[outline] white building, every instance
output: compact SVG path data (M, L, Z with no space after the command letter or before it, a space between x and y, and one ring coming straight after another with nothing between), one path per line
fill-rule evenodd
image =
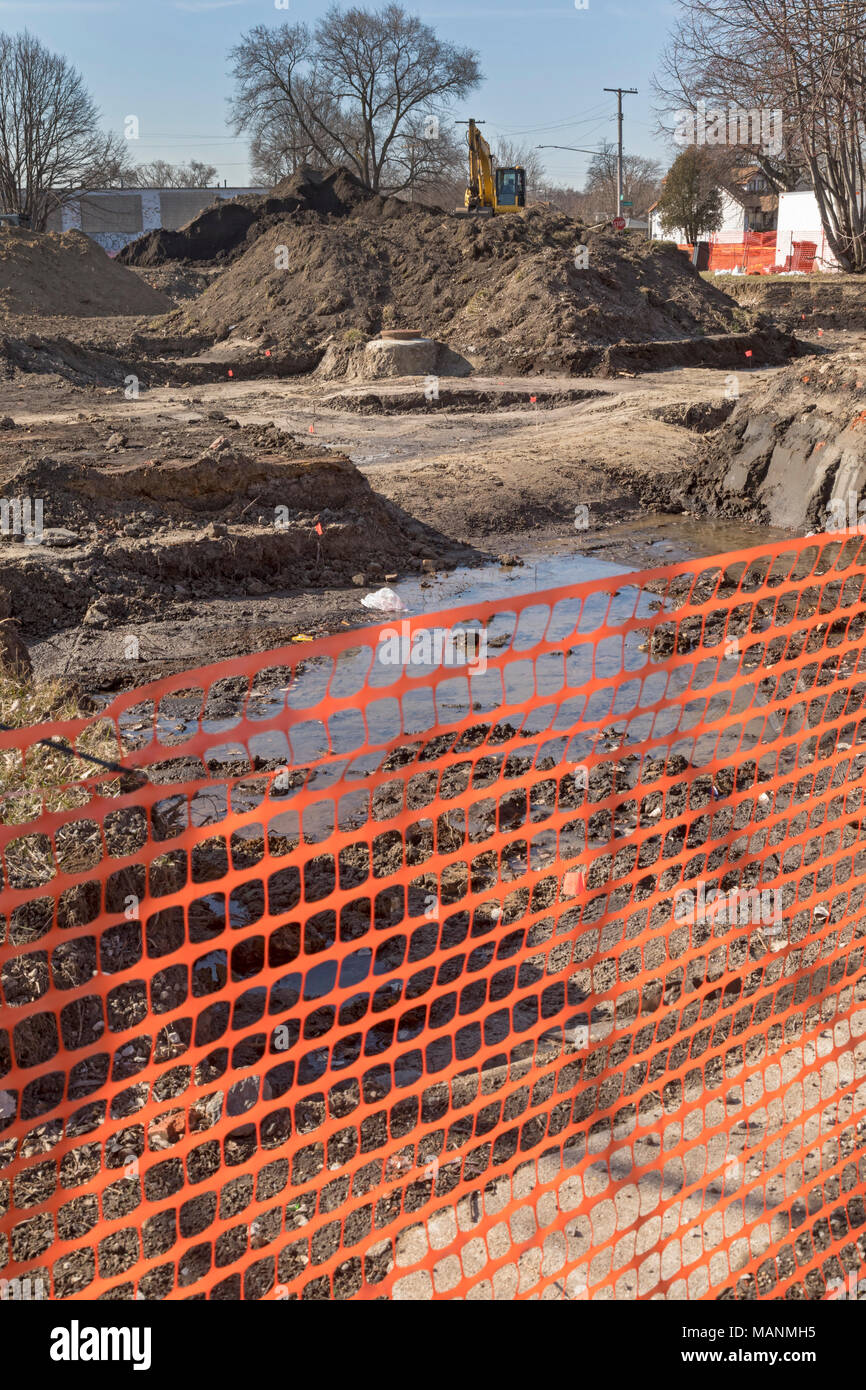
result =
M161 229L176 230L184 226L206 208L218 200L229 200L243 194L265 194L269 189L248 187L216 187L189 189L109 189L82 194L63 204L48 220L48 231L82 230L111 254L115 254L127 244L148 231Z
M777 235L777 268L784 269L789 257L794 261L797 254L795 242L815 245L814 267L816 271L839 269L839 264L827 243L815 194L812 190L780 193Z

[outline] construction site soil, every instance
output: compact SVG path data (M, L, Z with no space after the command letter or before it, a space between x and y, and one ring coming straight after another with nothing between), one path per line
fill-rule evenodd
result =
M441 210L367 193L347 171L321 177L301 173L263 198L242 198L208 209L180 232L153 231L121 252L122 263L144 269L172 262L227 264L200 297L169 315L158 327L167 338L236 343L241 354L271 350L322 357L329 348L329 373L338 375L364 340L393 328L419 327L480 370L519 372L584 372L612 365L604 350L620 344L680 343L669 362L706 362L708 350L699 340L758 331L755 350L764 361L783 361L788 345L759 316L743 310L695 273L686 257L673 246L591 230L561 212L532 206L519 216L457 220ZM716 343L708 352L722 361L725 344Z
M384 580L388 571L421 572L425 558L453 565L471 558L471 551L410 516L374 492L354 465L336 453L319 450L270 425L242 425L211 409L179 429L166 417L134 421L123 430L95 414L70 424L5 429L0 437L0 476L5 497L41 501L41 531L28 526L33 511L27 511L16 534L13 521L0 541L0 589L10 595L17 627L30 642L70 628L132 630L131 625L170 614L174 623L197 620L209 602L311 588L322 590L350 585L355 575ZM122 641L115 655L124 660Z
M5 226L0 228L0 312L4 315L67 315L79 317L156 314L164 313L171 305L171 300L109 257L101 247L82 232L74 230L59 234L34 232L24 228Z
M441 576L454 568L555 550L577 575L587 553L628 565L655 564L661 554L694 549L708 553L765 536L719 522L702 534L697 502L685 518L687 482L716 425L735 407L724 395L724 376L707 368L621 380L475 377L453 382L451 399L431 407L413 380L340 387L316 379L213 383L188 396L181 388L155 387L128 402L122 388L84 387L30 373L0 385L0 490L6 499L43 499L43 543L0 538L0 588L11 597L11 615L40 675L75 674L92 689L131 684L224 655L275 647L284 641L370 620L360 601L366 589L417 578L434 603ZM744 391L773 371L763 368L743 375ZM136 659L126 656L130 637L136 638Z
M548 208L478 222L367 193L342 171L326 178L303 174L263 197L220 203L179 232L151 232L112 260L80 234L0 233L7 268L20 261L18 291L4 300L0 336L0 487L6 500L37 498L44 504L44 544L28 544L5 523L0 541L0 606L7 649L28 648L37 675L76 673L89 690L138 683L159 673L368 620L364 590L416 578L433 604L443 574L460 567L555 552L578 573L587 554L638 567L667 555L717 552L767 536L767 527L816 529L834 487L858 487L863 435L857 334L791 317L808 295L831 311L833 279L768 283L765 298L740 276L741 305L700 276L677 248L588 229ZM442 377L370 376L366 342L409 325L436 341ZM38 302L27 286L62 254L70 260L63 294L48 273ZM851 276L836 278L844 318L861 292ZM787 306L777 324L771 312L783 290ZM140 656L123 656L132 635Z
M755 636L754 618L744 607L706 628L703 617L687 613L689 602L698 607L715 593L724 604L739 590L739 575L706 572L693 595L691 578L683 577L670 594L672 609L666 621L654 623L649 649L653 657L719 644L726 633L751 644L742 661L754 684L755 704L785 708L786 718L773 726L772 739L755 727L743 731L736 764L709 772L677 753L634 752L641 739L613 725L599 730L590 725L574 745L568 736L556 741L524 730L522 740L515 725L482 721L458 734L423 731L417 741L391 749L381 768L394 779L378 789L374 809L358 817L357 809L340 806L340 830L356 835L341 848L340 873L350 895L341 920L341 938L363 942L371 930L369 906L363 898L371 874L384 881L402 865L410 845L415 874L397 908L381 897L376 974L395 971L405 959L405 937L383 931L414 918L410 961L421 964L439 943L441 949L459 946L468 938L490 938L470 960L469 974L510 958L524 945L541 947L556 935L572 934L575 949L558 949L547 971L550 976L570 969L568 1004L577 1011L563 1036L548 1034L541 1055L546 1067L567 1053L569 1083L577 1095L567 1156L550 1147L537 1160L547 1182L561 1164L576 1165L592 1148L592 1127L600 1107L618 1105L619 1090L601 1094L593 1081L604 1068L622 1065L645 1052L652 1042L677 1041L658 1055L656 1087L641 1106L642 1121L687 1129L689 1109L707 1091L725 1089L722 1117L730 1122L700 1150L695 1168L666 1166L661 1196L674 1197L691 1186L698 1196L681 1220L700 1224L709 1245L719 1224L718 1201L722 1196L735 1215L748 1217L750 1226L767 1217L751 1239L740 1244L721 1298L747 1300L772 1294L778 1277L770 1262L738 1281L739 1270L774 1240L795 1239L808 1256L807 1238L826 1249L828 1222L785 1188L784 1176L776 1170L768 1179L759 1157L760 1148L776 1130L773 1116L761 1111L744 1119L743 1106L754 1107L763 1094L759 1071L768 1054L766 1038L752 1035L742 1045L747 1071L720 1056L715 1037L710 1054L695 1066L694 1032L710 1018L721 1026L755 994L780 1010L792 969L810 971L828 950L808 903L815 890L830 892L833 868L819 863L826 841L813 817L800 860L776 860L773 869L781 877L785 932L732 929L724 919L661 933L652 966L654 976L614 1004L609 993L626 963L641 918L640 905L659 891L667 895L647 910L646 928L660 931L670 922L676 888L685 875L676 860L686 829L665 833L659 819L686 818L692 870L706 863L709 891L762 883L760 866L717 852L734 844L744 822L805 836L813 794L824 795L831 769L821 768L816 788L802 772L826 756L820 747L798 745L796 729L829 677L816 666L773 674L769 651ZM385 1181L391 1188L391 1203L376 1206L376 1226L388 1230L402 1209L397 1245L399 1265L411 1267L409 1245L423 1229L432 1233L443 1212L419 1214L434 1195L445 1202L462 1175L478 1179L477 1202L465 1199L466 1229L478 1223L482 1202L493 1208L511 1196L509 1181L489 1146L477 1147L464 1167L442 1129L414 1137L411 1126L399 1127L400 1099L386 1070L371 1080L367 1094L384 1105L388 1120L367 1141L359 1157L349 1128L335 1135L328 1156L332 1168L365 1164L356 1195L365 1195ZM189 754L183 733L173 744L167 741L164 760L150 764L149 775L167 788L164 798L152 807L152 834L179 848L151 865L151 893L169 893L188 880L209 885L223 874L225 846L217 834L188 851L182 845L187 807L185 799L171 796L172 783L188 784L193 778L230 780L233 800L246 809L264 807L275 792L264 775L282 766L281 756L263 757L235 744L223 761ZM130 1079L130 1086L114 1100L111 1116L131 1120L107 1148L107 1167L120 1169L126 1157L175 1147L185 1130L163 1132L134 1119L148 1099L147 1085L136 1079L148 1060L151 1038L146 1045L111 1048L85 1057L69 1072L76 1097L86 1101L67 1132L73 1142L64 1158L64 1185L81 1185L98 1171L98 1154L88 1136L104 1122L105 1110L98 1093L108 1075ZM98 967L111 974L137 966L145 949L152 960L176 949L176 923L158 913L101 943L83 928L99 914L84 892L61 898L56 917L61 926L76 929L57 957L65 988L86 990ZM188 997L213 992L208 977L222 986L226 978L226 931L258 919L264 902L264 879L250 879L232 894L233 917L212 893L195 901L190 909L190 940L211 945L194 965L190 979L165 970L153 987L161 1012L184 1010ZM147 819L128 807L107 824L105 844L92 821L84 817L65 826L57 838L62 870L92 873L103 860L122 859L124 864L109 878L108 901L120 911L130 891L140 897L147 870L134 859L149 837ZM833 1034L818 999L812 1001L803 1021L783 1037L780 1029L772 1044L782 1065L809 1070L803 1085L791 1086L785 1114L788 1123L818 1108L839 1127L842 1157L853 1161L862 1142L853 1119L832 1096L823 1095L814 1061ZM228 1050L212 1052L194 1068L187 1058L193 1038L192 1024L184 1017L173 1024L171 1051L164 1031L156 1041L155 1060L178 1062L160 1083L162 1100L185 1095L191 1083L215 1088L189 1106L189 1132L212 1130L222 1115L229 1077L260 1062L261 1052L228 1064ZM17 1004L35 1002L45 991L48 974L44 938L54 923L53 901L48 895L19 907L9 919L13 944L36 948L21 952L7 972L6 987ZM246 869L291 855L302 858L308 893L328 885L331 869L317 843L277 816L266 827L232 841L233 863ZM518 1084L525 1074L514 1067L526 1053L501 1054L478 1065L469 1044L460 1055L467 1065L451 1103L459 1111L473 1106L480 1094L503 1102L506 1119L517 1118L525 1107ZM845 809L853 814L864 765L863 727L858 721L863 692L856 687L857 653L848 652L838 661L840 684L826 700L828 720L850 719L836 734L841 749L857 748L843 765L842 778L854 800ZM583 900L571 901L573 890L556 876L553 845L513 840L500 870L499 852L489 853L495 837L563 811L576 813L559 840L560 851L579 861L592 853ZM317 1193L310 1183L321 1168L312 1146L301 1150L291 1174L292 1203L286 1215L286 1229L299 1231L298 1243L280 1252L279 1278L297 1278L306 1266L302 1229L316 1214ZM801 1299L826 1297L828 1279L858 1268L863 1258L863 1207L858 1197L834 1215L833 1234L852 1234L839 1262L806 1272L789 1296ZM234 719L250 707L247 680L228 680L210 690L203 710L200 691L182 691L170 700L170 717L182 730L202 719ZM581 1217L573 1229L572 1259L587 1256L562 1297L578 1297L595 1242L609 1240L638 1213L598 1199L590 1221ZM93 1208L66 1203L65 1239L85 1240L93 1230L101 1274L119 1280L103 1298L134 1298L134 1286L123 1278L130 1262L118 1257L118 1244L99 1237ZM478 803L471 834L472 865L455 861L438 877L432 855L462 849L467 832L457 817L439 817L435 837L418 817L441 796L450 799L465 795L470 785ZM7 847L6 866L14 887L40 887L52 876L38 837L23 823L21 836ZM45 1074L30 1087L22 1113L35 1124L21 1146L25 1153L51 1153L60 1135L42 1118L51 1107L54 1078ZM332 1090L326 1103L323 1095L292 1104L295 1133L311 1134L329 1118L347 1118L361 1099ZM108 1038L134 1027L142 1015L144 986L137 981L131 989L113 991L107 1006ZM63 1014L64 1040L70 1050L104 1042L102 1017L95 1005ZM84 1290L94 1277L93 1251L84 1247L55 1269L56 1296L69 1297ZM357 1024L370 1055L384 1027L362 986L340 1015L339 1025ZM19 1045L25 1063L36 1064L57 1047L54 1016L42 1015ZM820 596L813 594L776 594L778 627L813 616ZM36 1260L47 1248L38 1220L25 1218L15 1229L15 1257ZM295 879L279 870L267 879L270 911L297 907ZM433 977L422 969L413 974L404 996L404 979L388 983L387 1003L427 996ZM141 1286L145 1298L163 1298L175 1286L172 1261L146 1273ZM168 1254L178 1241L173 1223L158 1241L155 1217L141 1225L147 1257ZM271 996L270 1012L296 1027L290 1014L298 1002L300 975ZM216 1011L206 1011L196 1019L195 1044L218 1044L227 1027ZM134 1213L139 1190L125 1179L110 1186L112 1216ZM160 1164L149 1169L149 1200L167 1201L174 1193L170 1168ZM262 971L254 950L233 949L233 978L255 981ZM127 752L145 741L153 706L146 700L123 737ZM219 823L221 817L208 802L208 785L192 796L189 812L193 824ZM279 962L291 968L301 953L301 938L294 925L278 940ZM526 973L521 988L537 984L521 1006L530 1020L547 984L546 975ZM701 997L702 987L737 967L748 981L743 990L718 988ZM366 1281L374 1286L394 1267L390 1246L366 1267ZM362 1290L362 1269L347 1262L336 1296L347 1297ZM428 1298L420 1273L404 1275L397 1298ZM243 1210L248 1201L231 1181L220 1189L229 1215ZM636 1271L617 1284L617 1298L638 1299L643 1291ZM260 672L253 698L267 701L281 672ZM585 782L575 775L575 758L587 756L598 743L602 759L592 764ZM445 1027L452 1015L430 995L429 1027ZM237 1132L226 1146L230 1154L254 1153L256 1141ZM244 1285L244 1297L262 1299L274 1284L271 1276ZM433 1102L444 1098L439 1082L424 1093L423 1119L436 1119ZM857 819L842 826L839 841L848 852L857 850ZM278 793L290 799L311 773L309 767L295 766L291 785ZM466 895L500 887L502 903L495 899L465 908ZM296 1072L268 1071L279 1096L287 1093ZM430 891L439 899L442 922L426 922L422 916ZM626 880L627 867L635 862L631 836L643 835L635 883ZM228 1275L213 1297L239 1298L240 1286ZM205 1224L213 1219L205 1189L183 1207L199 1204ZM668 1298L686 1298L685 1274L665 1290ZM453 763L442 772L424 763L452 750ZM817 1193L822 1167L814 1156L806 1175ZM838 893L823 915L839 919L845 901ZM201 1158L190 1161L190 1171L205 1179L213 1176ZM276 1196L290 1184L287 1166L267 1195ZM443 1157L432 1178L419 1172L433 1154ZM335 1016L323 1019L314 1037L319 1040L334 1028ZM530 1157L531 1175L523 1193L528 1199L536 1185L535 1158ZM670 1277L680 1272L678 1248L668 1254ZM508 1297L500 1282L494 1291L479 1290L474 1297ZM496 998L508 998L515 983L502 978ZM647 1021L664 1003L657 1038ZM0 1143L0 1155L8 1160L14 1153L15 1140ZM34 1192L39 1192L51 1171L34 1173ZM232 1263L218 1252L233 1250L228 1238L217 1249L217 1263ZM132 790L137 773L129 773L117 790ZM404 830L406 806L417 819L409 833ZM326 1237L336 1247L340 1229L332 1222ZM378 833L371 847L366 838L373 815ZM397 1135L404 1140L398 1156L388 1155ZM613 1163L609 1173L616 1179L630 1171ZM303 1294L308 1298L321 1297L313 1280ZM195 1282L210 1266L193 1269L187 1282ZM484 756L472 763L471 752L486 743ZM600 1197L608 1180L597 1190L589 1183L587 1196ZM418 1080L409 1069L398 1077L400 1083ZM864 999L863 979L855 982L857 1000ZM584 1042L575 1041L574 1025L584 1028ZM736 1173L729 1171L732 1153L741 1161ZM410 1039L411 1014L399 1037ZM298 1048L296 1066L303 1077L305 1063ZM465 969L462 955L454 969L455 978ZM829 1183L826 1191L837 1199L840 1190ZM527 804L526 780L531 777L532 797ZM390 821L396 827L388 836L380 832ZM616 906L632 904L628 918ZM604 917L606 926L600 939L597 924ZM754 587L761 588L765 575L755 576ZM579 662L578 646L566 655ZM763 783L773 791L773 800L760 789ZM300 1040L300 1030L293 1032L292 1047ZM537 922L527 916L545 913Z
M757 390L739 402L718 432L687 489L707 513L771 520L776 525L799 530L824 531L856 529L866 517L858 507L866 479L866 347L840 348L824 360L802 361L768 377Z
M736 300L745 310L766 314L780 331L822 335L837 330L862 332L866 323L866 277L839 273L818 273L811 275L790 274L776 275L706 275L708 282Z
M500 560L501 592L523 557L553 548L577 578L587 555L639 567L687 553L712 554L805 528L825 530L828 503L860 491L866 459L866 355L857 324L793 323L791 303L776 324L759 307L739 307L696 274L679 251L585 231L562 215L539 210L478 225L363 196L339 177L212 209L181 233L155 233L123 254L123 293L100 311L48 295L38 308L10 297L0 340L0 492L45 509L39 536L5 524L0 539L0 625L27 652L36 676L61 675L90 695L290 640L371 622L360 597L383 584L425 588L434 609L442 573ZM587 816L589 830L610 846L590 871L590 923L621 839L655 821L663 792L637 796L637 769L615 728L605 731L611 756L581 794L563 765L553 764L547 798L580 808L617 790L635 790L612 824ZM469 377L444 378L432 394L423 379L352 380L365 337L401 325L418 326L471 364ZM655 627L647 650L657 659L701 639L703 616L678 640L675 616ZM692 787L719 814L736 787L729 769ZM90 945L79 933L67 967L76 986L93 974ZM773 962L776 944L756 938L737 946L737 961ZM133 285L159 298L162 288L185 304L133 309ZM591 1017L591 1052L601 1058L613 1014ZM33 959L20 974L21 1000L35 997L43 964ZM69 836L67 869L90 865L88 845ZM641 769L646 783L692 770L683 762ZM250 765L208 764L211 778L249 775ZM167 835L177 833L170 793L156 810ZM769 1189L753 1215L788 1202L780 1187ZM71 1264L60 1297L84 1288L84 1274ZM814 950L804 913L790 944ZM527 904L515 894L502 922L517 922ZM589 270L574 266L577 237L589 246ZM516 733L479 724L474 739ZM763 699L793 698L770 679ZM741 1122L735 1153L756 1141ZM824 1287L806 1279L798 1293L820 1298ZM278 246L289 247L288 270L275 269ZM44 927L23 919L20 925L35 941ZM840 282L843 318L854 292ZM487 1077L489 1090L505 1088L508 1076ZM721 1084L721 1072L706 1070L705 1086ZM123 1274L100 1245L107 1272ZM845 1155L860 1141L846 1130ZM157 1278L145 1296L165 1293ZM310 1219L302 1204L292 1223Z

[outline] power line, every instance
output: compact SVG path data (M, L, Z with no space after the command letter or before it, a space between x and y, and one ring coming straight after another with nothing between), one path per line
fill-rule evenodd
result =
M567 129L575 126L588 124L594 122L598 123L601 108L607 104L603 102L594 107L588 109L590 113L582 119L575 118L555 123L528 128L510 130L494 127L499 133L510 136L551 132ZM605 116L614 112L605 113Z

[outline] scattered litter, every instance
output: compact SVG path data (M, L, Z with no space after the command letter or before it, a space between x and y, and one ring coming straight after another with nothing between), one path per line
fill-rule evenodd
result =
M586 884L585 875L583 869L569 870L563 878L563 892L571 897L586 892Z
M388 612L394 612L405 611L406 607L399 595L392 588L384 587L361 598L361 604L368 608Z

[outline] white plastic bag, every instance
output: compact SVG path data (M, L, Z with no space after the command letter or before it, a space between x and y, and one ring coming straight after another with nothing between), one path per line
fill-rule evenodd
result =
M392 588L384 587L379 590L364 596L361 600L363 606L385 612L398 612L405 611L406 607L399 595Z

